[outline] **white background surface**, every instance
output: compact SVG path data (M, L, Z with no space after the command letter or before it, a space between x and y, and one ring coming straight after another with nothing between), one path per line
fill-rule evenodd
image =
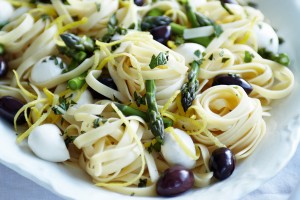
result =
M281 172L272 179L264 184L257 190L247 195L240 200L288 200L293 192L300 192L300 187L297 185L300 180L300 149L299 147L292 160L289 163ZM52 193L33 182L19 175L10 169L0 164L0 199L3 200L35 200L39 199L48 200L61 200L61 198ZM294 200L299 200L300 196L292 198Z

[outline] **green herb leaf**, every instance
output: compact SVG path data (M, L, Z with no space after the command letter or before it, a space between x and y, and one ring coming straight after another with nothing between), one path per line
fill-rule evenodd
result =
M59 105L54 105L56 106L52 107L53 112L57 115L61 115L65 113L70 107L76 104L77 103L70 99L70 97L72 96L65 98L66 97L61 97L59 100Z
M148 152L151 153L154 151L157 152L161 152L161 145L163 144L159 143L161 142L155 141L154 145L152 142L150 145L147 149Z
M97 2L95 2L95 4L97 12L100 12L101 8L101 4Z
M146 105L146 101L145 96L139 96L135 90L134 95L134 99L138 107L140 107L140 105Z
M230 58L222 58L222 63L226 63L229 59Z
M147 179L139 179L138 187L141 188L142 187L146 187L147 183Z
M201 52L200 50L196 50L194 53L195 56L199 58L200 58Z
M151 69L153 69L158 66L167 64L168 58L168 52L160 52L158 55L158 56L153 55L152 57L149 65Z
M252 58L255 56L248 51L245 51L244 61L245 63L249 63L252 62Z

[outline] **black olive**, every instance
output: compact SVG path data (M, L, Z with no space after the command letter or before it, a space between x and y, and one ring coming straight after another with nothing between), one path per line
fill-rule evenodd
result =
M194 177L193 172L189 170L182 166L176 165L166 170L163 174L159 179L156 186L156 190L158 195L163 196L172 196L180 194L192 188L194 184Z
M134 0L135 5L140 6L142 6L144 3L144 1L142 0Z
M229 177L233 172L235 168L235 158L231 150L227 148L223 147L221 148L219 148L213 151L209 161L209 167L212 172L214 177L220 180L223 180Z
M8 67L7 63L4 59L4 58L0 56L0 77L2 77L6 76L6 75L8 71Z
M237 85L243 88L246 93L249 94L252 92L253 88L250 83L249 83L245 80L238 76L234 74L223 74L216 76L213 81L212 86L221 85Z
M101 77L97 79L99 80L98 81L107 86L115 90L119 90L118 89L112 78L106 77ZM106 97L101 94L100 94L96 91L89 87L89 89L93 97L93 98L98 99L107 99L107 97Z
M170 39L171 35L171 30L170 26L161 26L154 28L150 30L150 32L152 35L154 40L155 40L165 45L166 45L168 40Z
M17 99L13 97L9 96L4 96L0 98L0 116L12 124L14 123L14 118L16 114L24 105L24 103ZM24 113L21 113L18 118L17 120L17 124L22 124L26 122L25 118Z

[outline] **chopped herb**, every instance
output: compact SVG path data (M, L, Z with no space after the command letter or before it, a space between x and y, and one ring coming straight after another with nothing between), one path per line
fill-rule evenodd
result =
M95 128L99 127L99 123L101 120L101 118L98 118L94 120L93 124L93 128Z
M97 2L95 2L95 4L97 12L100 12L101 8L101 4Z
M76 104L76 102L73 102L75 101L68 99L71 97L66 98L62 97L60 98L59 99L59 105L54 105L56 106L52 107L53 112L57 115L61 115L65 113L69 108L70 107Z
M157 56L153 55L150 62L149 66L152 70L153 69L158 66L167 64L168 58L168 52L160 52Z
M259 29L262 29L262 24L258 24Z
M40 17L43 21L50 20L50 16L47 14L42 14Z
M280 45L284 43L286 41L281 37L277 38L279 39L279 43Z
M65 139L64 140L64 141L67 147L71 142L72 144L74 141L77 137L78 136L69 136L67 135Z
M134 99L138 107L140 107L140 105L146 105L146 101L145 96L139 96L135 90L134 95Z
M130 29L135 29L136 25L137 24L133 23L127 28Z
M234 13L229 9L224 0L220 0L221 2L222 7L229 13L227 14L233 15Z
M138 187L141 188L142 187L146 187L147 183L147 179L139 179Z
M253 2L248 2L247 5L254 8L258 8L258 4Z
M199 58L200 58L201 54L201 51L200 50L196 50L194 53L195 56Z
M224 50L221 50L219 54L220 57L223 57L224 55Z
M226 63L230 58L222 58L222 63Z
M210 60L213 60L214 58L213 54L212 53L208 59Z
M161 152L161 143L157 141L156 140L155 138L153 143L152 141L151 144L147 147L147 151L150 153L154 152L153 151L153 150L157 152Z
M107 119L105 119L101 116L98 117L98 118L93 121L93 128L96 128L103 124L107 122Z
M245 51L244 61L245 63L249 63L252 62L252 58L254 58L254 55L249 52L250 51Z
M134 196L136 194L134 192L130 194L130 196Z
M111 48L112 51L114 51L118 48L120 47L121 43L120 43L113 45Z

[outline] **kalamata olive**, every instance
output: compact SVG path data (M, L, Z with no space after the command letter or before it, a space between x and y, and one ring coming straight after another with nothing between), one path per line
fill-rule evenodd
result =
M223 180L229 177L233 172L235 168L235 158L231 150L227 148L223 147L221 148L219 148L213 151L209 161L209 167L212 172L214 177L220 180Z
M134 0L135 5L140 6L142 6L144 3L144 1L142 0Z
M0 77L4 77L7 73L8 71L8 67L7 63L4 59L4 58L0 56Z
M184 167L179 165L176 165L166 170L163 174L159 179L156 186L156 190L158 195L163 196L173 196L184 192L192 188L194 184L194 176L192 172Z
M14 123L14 118L16 114L24 105L24 103L17 99L13 97L9 96L2 96L4 97L0 98L0 116L4 118L6 120L11 123ZM21 113L18 118L17 120L17 124L22 124L26 122L25 118L24 113Z
M221 85L237 85L243 88L247 94L250 94L252 92L253 88L247 81L238 76L234 74L223 74L216 76L213 81L212 86Z
M170 38L171 34L171 30L170 26L161 26L154 28L150 30L150 32L152 35L154 40L155 40L165 45L166 45L167 42Z
M233 0L219 0L223 3L234 4L238 4L237 1Z
M99 80L98 81L107 86L115 90L119 90L118 89L112 78L108 77L101 77L97 79ZM98 99L106 99L108 98L100 94L91 88L89 86L89 89L93 97L93 98Z

